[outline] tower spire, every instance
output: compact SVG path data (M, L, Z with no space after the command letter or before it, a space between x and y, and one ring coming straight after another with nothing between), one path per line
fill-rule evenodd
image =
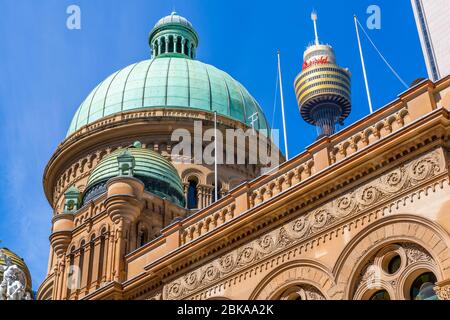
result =
M317 13L314 9L311 14L311 20L313 21L315 34L315 45L319 45L319 40L317 26L317 20L318 18Z

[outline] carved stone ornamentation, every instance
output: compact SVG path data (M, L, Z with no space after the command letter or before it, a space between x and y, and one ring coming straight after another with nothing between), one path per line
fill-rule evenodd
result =
M382 284L383 282L389 285L394 289L399 282L399 278L401 277L402 271L406 270L412 263L425 262L436 265L435 261L425 249L419 245L409 242L405 242L392 245L386 249L386 247L383 248L368 261L362 269L356 282L355 292L362 291L369 289L383 288ZM405 263L402 263L392 274L383 269L382 261L387 260L394 250L398 254L405 258Z
M277 229L276 229L214 261L207 264L170 283L164 289L164 299L180 299L229 275L234 272L241 270L266 257L305 240L305 238L312 236L347 218L351 217L383 201L393 197L398 191L414 187L425 180L435 176L444 170L445 164L442 154L439 150L435 150L388 172L364 185L359 186L336 199L332 200L318 208L307 213ZM432 259L414 246L408 246L408 260L415 260Z
M0 250L1 259L6 262L6 266L1 266L3 273L3 278L0 284L0 300L31 300L31 294L26 291L26 277L24 273L17 265L13 264L11 260Z
M406 252L407 260L407 265L417 262L421 261L426 262L432 262L433 260L431 256L421 247L415 244L409 243L402 245Z
M441 300L450 300L450 285L447 285L443 286L438 286L434 287L434 289L440 301Z

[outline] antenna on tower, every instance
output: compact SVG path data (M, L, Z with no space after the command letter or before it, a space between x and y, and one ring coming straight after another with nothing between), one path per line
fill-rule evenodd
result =
M284 139L286 158L286 160L289 160L288 143L286 129L286 122L285 113L284 102L283 85L282 80L281 61L280 56L280 52L279 48L277 53L278 61L278 74L280 90L281 107L282 111L283 129Z
M318 45L319 45L319 40L317 28L317 20L318 18L317 13L314 9L311 14L311 20L313 21L315 34L315 44Z

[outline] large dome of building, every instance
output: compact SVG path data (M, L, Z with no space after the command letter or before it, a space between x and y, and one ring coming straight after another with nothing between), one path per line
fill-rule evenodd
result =
M170 16L162 18L155 26L150 34L150 45L152 49L153 59L142 61L126 67L110 75L95 88L81 104L74 116L68 131L68 136L84 126L102 118L115 114L139 109L158 108L186 108L214 112L232 118L259 130L269 128L265 115L257 102L241 84L226 73L210 65L194 60L198 37L190 22L173 12ZM257 119L255 123L252 119Z

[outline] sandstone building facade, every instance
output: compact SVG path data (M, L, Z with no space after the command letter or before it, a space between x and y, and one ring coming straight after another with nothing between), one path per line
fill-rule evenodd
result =
M321 137L300 154L281 164L277 170L262 175L258 165L222 165L219 172L220 199L214 201L214 169L212 165L171 162L170 153L174 145L169 136L177 128L193 128L193 120L202 120L205 127L213 127L213 112L217 112L218 130L233 128L265 130L268 126L261 108L244 87L224 72L194 59L199 37L189 21L174 13L158 22L150 35L153 58L118 71L95 88L76 113L67 137L58 147L44 173L45 193L54 210L48 273L37 294L37 299L276 299L299 300L330 299L450 299L450 187L449 183L450 95L450 76L435 82L425 80L412 87L386 106L332 135ZM257 123L250 123L249 116L259 114Z

